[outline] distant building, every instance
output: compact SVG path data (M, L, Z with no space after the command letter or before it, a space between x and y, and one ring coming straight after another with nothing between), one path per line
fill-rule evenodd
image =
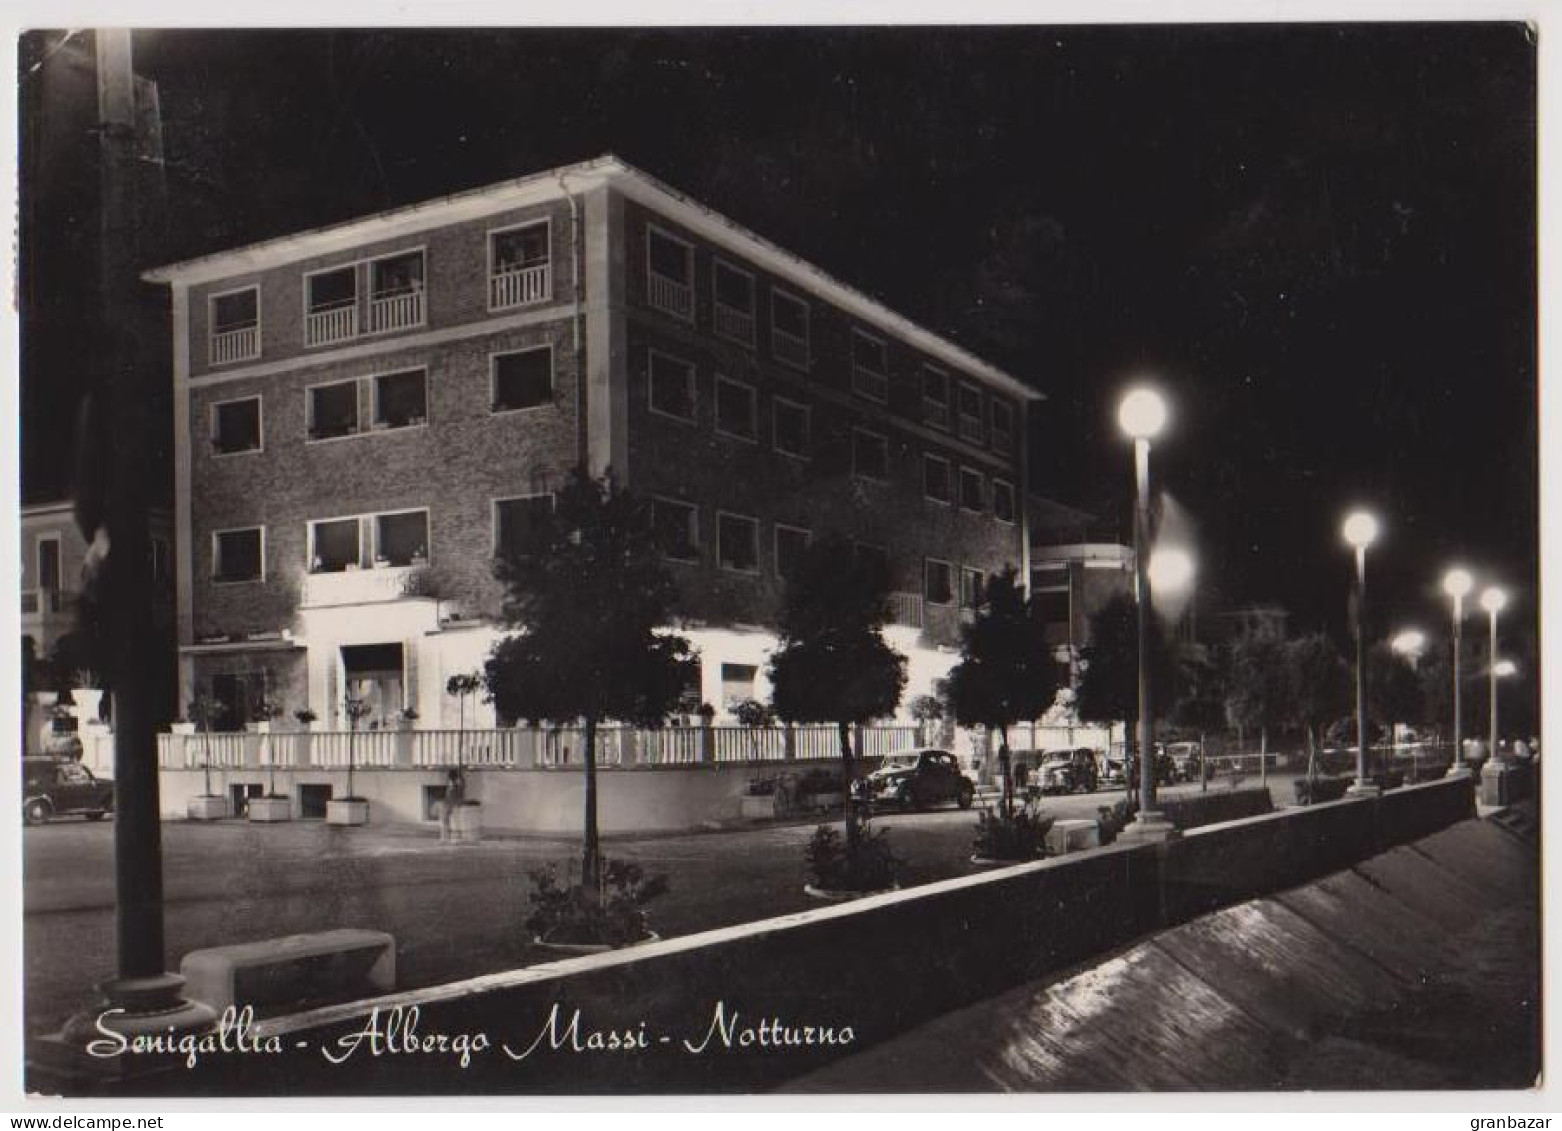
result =
M953 665L959 630L993 571L1011 564L1028 577L1026 424L1037 391L625 163L610 157L154 270L146 278L170 286L173 311L178 605L182 702L199 689L219 698L230 726L253 719L261 698L312 709L327 728L340 728L347 691L368 699L376 726L412 710L421 726L454 726L459 707L443 690L450 675L478 668L496 636L501 590L490 574L494 553L521 535L575 465L608 472L652 502L663 550L682 590L683 627L703 654L698 697L720 709L768 693L763 674L784 579L811 537L835 529L889 564L895 582L893 642L911 657L908 701Z

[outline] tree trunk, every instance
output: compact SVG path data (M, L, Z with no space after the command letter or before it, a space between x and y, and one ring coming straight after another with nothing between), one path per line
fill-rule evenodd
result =
M840 721L837 725L843 768L843 777L846 791L845 826L848 848L854 848L860 836L863 819L860 800L857 793L854 760L850 739L850 723Z
M1308 758L1307 778L1310 783L1316 780L1317 775L1316 748L1316 737L1314 729L1310 724L1304 724L1304 732L1307 744Z
M1267 786L1267 726L1261 728L1260 735L1260 764L1261 782Z
M1000 737L999 760L1001 779L1001 807L1003 816L1006 820L1012 817L1013 805L1013 788L1011 768L1011 752L1007 738L1007 724L1000 726Z
M592 899L597 895L600 881L600 850L597 811L597 782L595 760L595 748L597 720L589 715L585 720L583 737L585 768L584 839L582 868L582 886Z

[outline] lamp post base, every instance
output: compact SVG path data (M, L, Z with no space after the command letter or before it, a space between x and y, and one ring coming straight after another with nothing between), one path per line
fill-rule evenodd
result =
M1120 842L1125 841L1139 843L1161 843L1180 837L1180 832L1162 813L1154 811L1145 811L1123 828L1118 838Z
M1457 779L1468 778L1472 776L1468 765L1462 762L1458 762L1450 767L1445 776L1448 779Z
M112 979L98 985L102 1000L96 1009L77 1014L66 1023L61 1035L71 1044L83 1045L109 1031L130 1038L140 1035L180 1033L203 1030L216 1022L217 1014L211 1007L182 997L185 979L171 972L157 976Z
M1480 772L1479 798L1482 804L1495 807L1509 804L1509 791L1508 780L1510 767L1495 756L1487 759Z
M1358 778L1346 791L1346 797L1373 797L1380 796L1383 791L1380 785L1366 779Z

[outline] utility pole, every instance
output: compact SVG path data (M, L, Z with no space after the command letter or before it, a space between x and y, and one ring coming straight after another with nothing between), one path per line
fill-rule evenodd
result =
M162 874L153 666L157 648L148 522L149 497L156 472L154 394L140 322L138 233L143 225L136 198L137 120L130 31L122 28L94 32L100 166L98 322L92 389L77 437L80 470L76 493L77 520L89 544L86 615L96 618L111 680L115 739L115 854L117 974L99 985L104 1002L67 1024L64 1037L73 1045L96 1036L99 1023L126 1033L200 1028L215 1019L212 1009L182 999L183 979L165 970Z

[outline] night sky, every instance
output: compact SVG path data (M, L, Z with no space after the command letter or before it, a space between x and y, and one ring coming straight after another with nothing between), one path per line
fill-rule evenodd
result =
M1153 373L1173 403L1173 423L1154 451L1156 480L1197 524L1204 603L1272 600L1292 610L1294 628L1342 631L1351 560L1338 531L1348 504L1375 506L1386 528L1368 566L1381 629L1405 618L1441 628L1438 577L1455 556L1515 589L1514 629L1538 617L1534 45L1522 24L1378 26L503 32L138 33L137 69L159 83L174 230L166 259L200 254L613 152L1042 389L1032 489L1100 515L1098 535L1127 537L1131 456L1114 423L1115 400L1135 373ZM49 429L71 397L69 379L54 378L23 429ZM33 445L24 475L38 483L57 476L58 445Z

